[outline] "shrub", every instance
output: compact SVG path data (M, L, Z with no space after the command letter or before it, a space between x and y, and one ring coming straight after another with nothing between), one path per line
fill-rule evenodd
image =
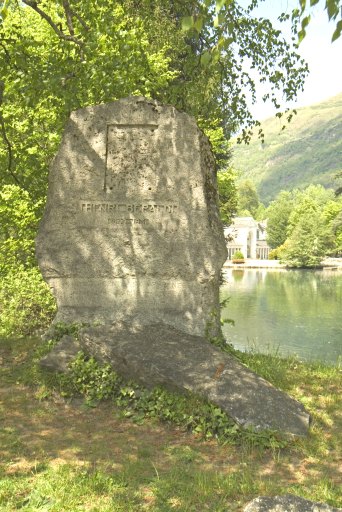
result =
M20 336L30 335L39 330L47 328L52 320L56 310L55 302L47 285L43 280L38 268L25 269L22 265L17 268L11 270L1 279L0 298L0 309L1 313L0 322L0 335L7 336L15 335Z
M38 224L39 216L40 203L34 203L27 192L14 185L5 185L0 191L0 215L1 219L0 228L0 274L5 275L9 272L14 270L18 265L27 268L36 266L34 252L34 240Z
M232 259L235 260L239 260L244 259L244 255L243 254L241 251L236 251L233 256Z
M276 249L272 249L269 253L268 258L270 260L278 260L279 257L277 247Z

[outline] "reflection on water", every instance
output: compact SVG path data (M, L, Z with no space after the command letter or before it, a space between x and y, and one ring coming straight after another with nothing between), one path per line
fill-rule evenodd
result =
M311 271L307 270L275 271L264 269L227 269L224 274L225 282L221 288L221 299L231 297L223 312L223 318L232 318L235 322L235 326L225 324L223 330L226 337L237 349L244 350L252 347L261 352L277 352L283 355L296 354L302 359L323 361L336 364L342 356L342 273L337 271Z

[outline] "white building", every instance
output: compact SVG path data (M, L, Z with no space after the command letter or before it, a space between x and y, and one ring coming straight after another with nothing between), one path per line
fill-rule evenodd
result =
M251 217L236 217L230 226L225 228L224 232L227 244L228 254L228 259L232 259L234 253L238 250L242 252L245 258L258 259L268 259L270 249L266 241L266 234L267 221L256 221Z

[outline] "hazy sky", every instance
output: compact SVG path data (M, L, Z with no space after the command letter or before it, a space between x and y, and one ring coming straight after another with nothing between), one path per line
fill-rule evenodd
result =
M304 91L298 94L297 102L288 106L296 108L316 103L342 92L342 36L332 44L331 39L334 29L335 23L328 23L328 17L321 0L318 6L315 7L311 15L311 21L307 29L307 35L300 45L298 52L306 61L309 64L310 74L307 79L304 87ZM267 17L276 22L277 16L282 12L286 12L291 13L293 7L298 7L298 0L265 0L259 8L257 12L259 16ZM275 112L271 105L264 104L262 101L251 107L252 112L259 119L263 119L270 116ZM242 5L249 3L248 0L239 0ZM285 25L281 24L280 28Z

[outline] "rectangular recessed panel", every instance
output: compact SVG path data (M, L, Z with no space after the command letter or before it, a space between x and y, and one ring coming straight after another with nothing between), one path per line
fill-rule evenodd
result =
M107 127L107 151L106 164L105 187L105 191L120 194L126 194L131 195L137 192L153 192L156 187L156 131L159 125L153 124L137 124L133 125L125 124L112 124Z

